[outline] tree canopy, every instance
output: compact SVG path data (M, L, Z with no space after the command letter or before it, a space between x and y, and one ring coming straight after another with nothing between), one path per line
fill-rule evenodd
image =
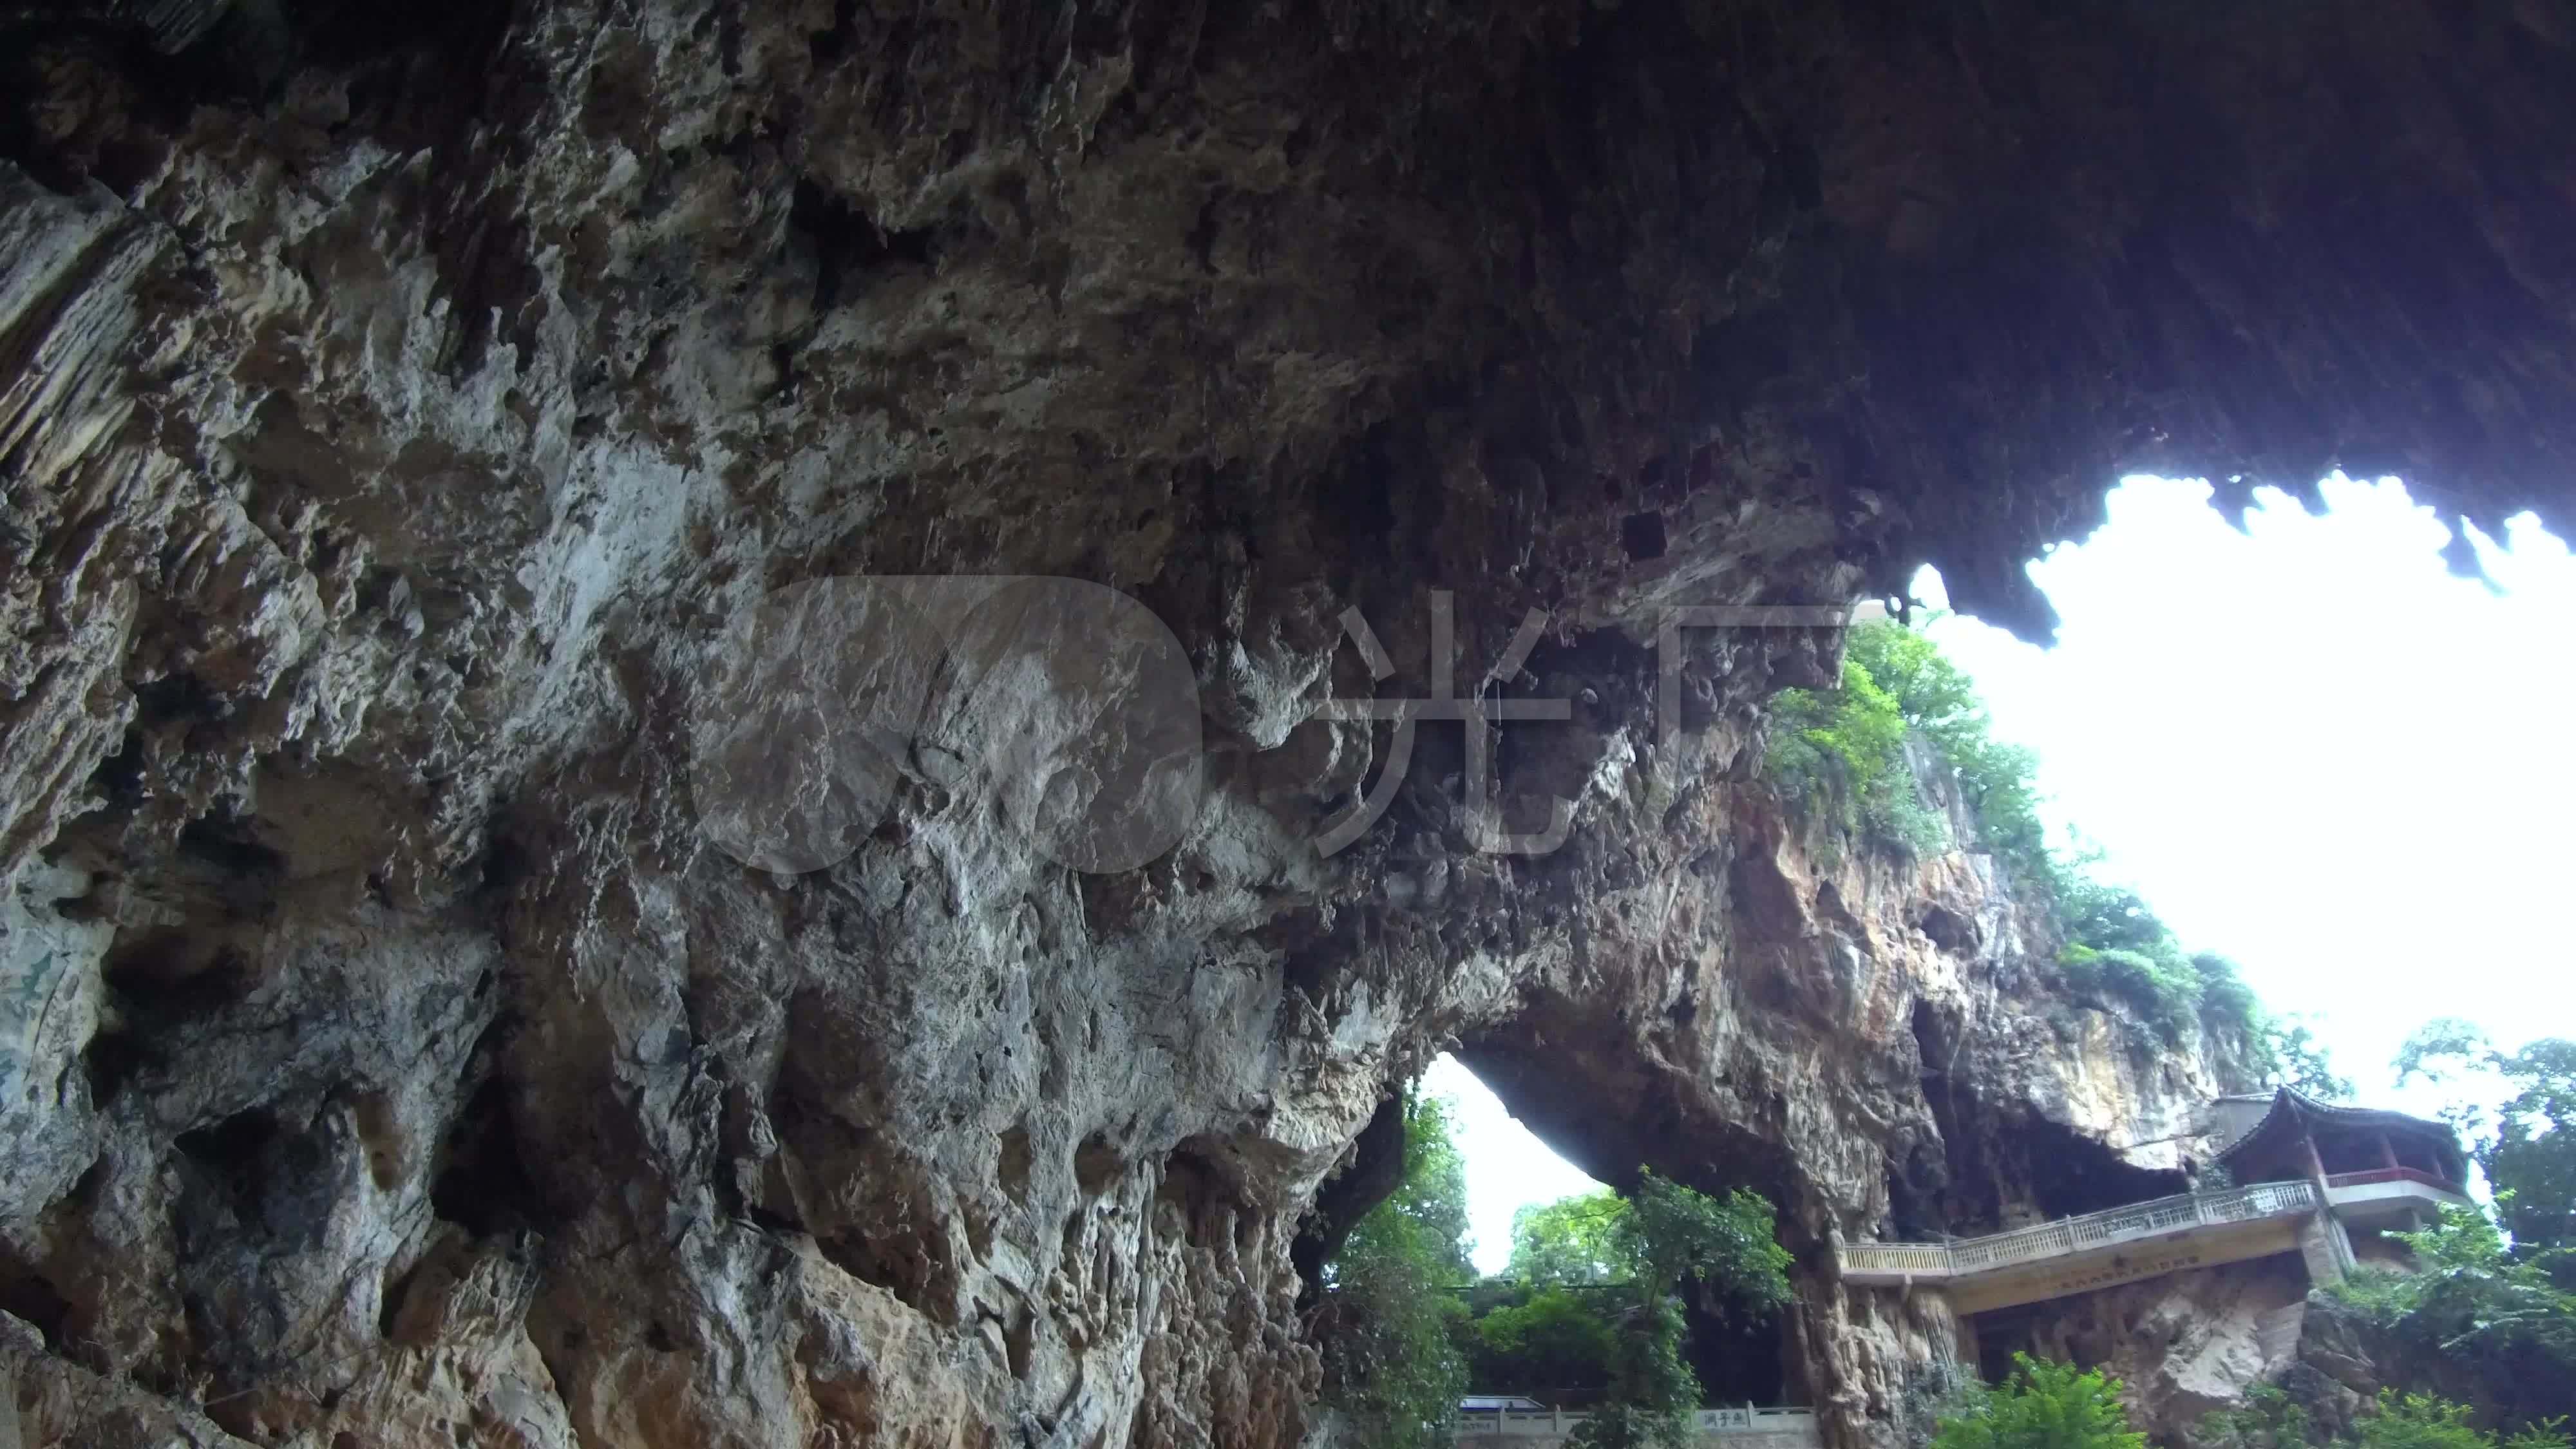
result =
M2512 1094L2492 1112L2463 1103L2447 1114L2469 1143L2471 1153L2498 1194L2505 1225L2517 1246L2527 1249L2576 1248L2576 1041L2545 1037L2510 1053L2496 1048L2481 1029L2459 1018L2440 1018L2419 1029L2400 1052L2396 1064L2399 1085L2421 1075L2431 1081L2455 1081L2469 1073L2492 1073Z
M2551 1038L2505 1053L2465 1021L2441 1018L2411 1037L2396 1061L2400 1084L2419 1076L2466 1085L2470 1077L2493 1073L2513 1094L2493 1111L2462 1101L2443 1114L2462 1129L2495 1194L2495 1217L2479 1207L2447 1208L2438 1226L2398 1236L2416 1260L2412 1273L2358 1273L2336 1290L2338 1298L2395 1338L2411 1357L2395 1367L2423 1378L2447 1364L2447 1380L2477 1383L2480 1403L2498 1425L2542 1436L2533 1442L2565 1442L2553 1419L2576 1407L2576 1296L2576 1247L2569 1235L2570 1156L2576 1136L2558 1126L2576 1106L2576 1044ZM2442 1444L2449 1430L2437 1422L2404 1449Z
M1472 1273L1464 1234L1467 1222L1463 1162L1454 1144L1444 1103L1415 1093L1407 1101L1404 1173L1395 1191L1359 1220L1326 1270L1319 1324L1330 1401L1384 1449L1448 1449L1458 1402L1467 1387L1467 1365L1451 1341L1447 1323L1460 1310L1448 1290Z
M1512 1254L1506 1272L1507 1277L1533 1285L1601 1285L1623 1280L1629 1269L1617 1238L1617 1226L1630 1210L1627 1201L1607 1187L1589 1193L1522 1207L1514 1216Z

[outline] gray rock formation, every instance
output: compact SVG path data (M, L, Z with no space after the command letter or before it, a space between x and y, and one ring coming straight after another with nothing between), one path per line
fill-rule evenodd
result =
M2011 1345L2050 1357L2100 1366L2123 1382L2135 1421L2160 1443L2187 1443L2202 1416L2242 1401L2249 1387L2294 1378L2315 1341L2302 1342L2308 1316L2308 1280L2295 1258L2273 1258L2216 1269L2200 1269L2032 1306L2009 1325L1981 1325L1984 1331L2009 1333Z
M1965 606L2044 629L2018 561L2097 516L2102 484L2131 465L2303 484L2329 465L2403 468L2427 501L2482 520L2557 501L2570 448L2569 34L2545 5L2400 3L2215 18L2181 10L1548 3L1291 7L466 3L389 17L316 3L53 1L10 9L0 154L0 1142L0 1307L35 1327L38 1431L329 1444L1287 1446L1304 1434L1319 1364L1297 1316L1296 1238L1395 1079L1452 1042L1578 1162L1774 1193L1808 1288L1787 1352L1843 1442L1869 1439L1945 1330L1899 1300L1827 1287L1826 1244L1900 1222L1975 1228L2161 1179L2168 1125L2228 1072L2226 1050L2159 1049L2053 990L2046 943L1977 858L1826 852L1742 779L1767 695L1830 664L1822 630L1691 631L1670 733L1657 727L1657 622L1671 605L1839 604L1937 561ZM751 666L722 645L777 589L846 577L1069 576L1120 590L1166 626L1190 669L1204 769L1182 782L1154 731L1116 734L1132 777L1087 756L1151 662L1096 660L1034 607L954 668L835 653L784 623ZM1491 757L1428 723L1385 816L1343 851L1316 849L1394 746L1325 700L1427 694L1433 589L1455 590L1462 690L1569 702L1564 722L1508 725ZM1101 874L1064 865L1063 801L1155 826L1182 783L1196 798L1171 849ZM915 701L911 735L868 735L827 704ZM1563 848L1531 856L1479 847L1547 824L1546 799L1570 804ZM1484 679L1532 608L1546 620L1522 671ZM1346 608L1374 626L1391 673L1343 639Z

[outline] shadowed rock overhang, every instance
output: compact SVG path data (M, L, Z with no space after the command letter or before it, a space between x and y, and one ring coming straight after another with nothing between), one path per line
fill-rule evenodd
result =
M2231 507L2254 485L2393 471L2448 518L2566 517L2576 431L2576 54L2562 8L2521 0L2206 7L2140 3L804 4L480 0L396 16L334 4L48 0L0 14L0 869L7 873L0 1307L30 1324L63 1405L129 1395L275 1442L775 1443L1292 1444L1320 1377L1299 1277L1367 1194L1323 1189L1398 1078L1456 1042L1581 1160L1772 1192L1802 1267L1789 1374L1838 1446L1882 1435L1940 1323L1826 1279L1834 1233L1968 1229L2162 1175L2184 1105L2245 1086L2235 1041L2139 1051L2135 1028L2051 994L2047 931L1974 851L1922 863L1840 851L1741 793L1769 692L1830 677L1825 631L1692 640L1671 736L1659 728L1655 617L1668 604L1840 604L1938 564L1958 605L2037 636L2050 621L2021 564L2092 525L2124 469L2212 475ZM840 576L1055 574L1120 590L1168 629L1197 689L1208 801L1179 845L1139 868L1088 874L1041 860L931 729L816 871L751 870L709 846L689 765L710 640L780 587ZM1516 687L1570 714L1497 747L1495 798L1573 802L1563 850L1492 854L1456 730L1430 730L1383 819L1338 855L1312 844L1388 757L1385 730L1320 715L1329 697L1426 692L1429 589L1454 590L1466 680L1545 615ZM959 686L925 717L944 728L1042 712ZM1385 671L1341 645L1350 608L1380 631Z

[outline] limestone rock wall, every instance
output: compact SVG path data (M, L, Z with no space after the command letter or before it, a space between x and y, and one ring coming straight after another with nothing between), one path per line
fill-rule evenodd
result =
M2044 629L2018 560L2084 525L2123 466L2305 484L2328 464L2405 468L2429 502L2482 519L2561 501L2568 457L2570 36L2544 5L2405 3L2211 17L2164 7L1344 2L1281 6L481 1L392 12L331 4L46 0L0 20L0 1144L0 1307L40 1334L43 1414L154 1412L265 1444L1285 1446L1303 1435L1320 1367L1298 1316L1293 1241L1391 1081L1454 1041L1579 1160L1774 1191L1811 1288L1792 1350L1839 1443L1863 1440L1941 1326L1822 1285L1832 1235L2005 1220L2156 1178L2176 1105L2224 1076L2222 1050L2139 1051L2132 1030L2051 991L2044 944L1973 857L1826 856L1743 778L1770 691L1830 677L1831 639L1799 628L1689 634L1660 725L1659 612L1670 604L1838 604L1938 561L1963 604ZM1060 647L928 683L920 748L834 743L832 649L790 653L822 673L737 703L779 712L780 827L835 854L804 875L748 868L709 838L690 751L725 629L781 587L854 575L1060 574L1121 590L1170 629L1195 691L1205 788L1172 849L1101 875L1050 861L957 742L1113 717L1115 675ZM1569 702L1564 722L1509 726L1490 756L1429 725L1382 819L1344 852L1314 846L1395 748L1325 699L1427 695L1434 588L1453 590L1464 689ZM1564 848L1522 857L1481 847L1544 822L1567 801ZM797 770L876 769L873 814ZM1521 672L1477 683L1533 609L1544 619ZM1378 631L1386 668L1341 641L1352 608Z
M2204 1030L2166 1041L2121 1009L2072 1000L2052 966L2056 941L1982 852L1953 800L1956 849L1922 860L1846 834L1821 813L1789 807L1759 786L1713 789L1718 814L1673 842L1676 850L1716 854L1627 892L1601 888L1570 938L1582 944L1523 984L1521 1008L1485 1032L1461 1029L1464 1057L1520 1117L1595 1176L1622 1182L1642 1164L1707 1188L1752 1184L1781 1204L1800 1263L1801 1304L1790 1330L1791 1386L1854 1433L1880 1433L1899 1419L1908 1384L1928 1362L1955 1357L1956 1325L1936 1298L1840 1287L1830 1269L1834 1240L1978 1232L2183 1189L2174 1134L2199 1102L2245 1085L2244 1043ZM1927 771L1924 785L1936 800L1952 800L1950 783Z
M2160 1443L2189 1443L2202 1416L2240 1401L2249 1388L2294 1374L2302 1363L2309 1279L2294 1254L2218 1269L2201 1269L2030 1306L1979 1325L1988 1357L1998 1359L2013 1349L2101 1367L2124 1383L2134 1421Z

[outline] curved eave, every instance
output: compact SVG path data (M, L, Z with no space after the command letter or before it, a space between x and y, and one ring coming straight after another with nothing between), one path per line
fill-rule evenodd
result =
M2231 1165L2266 1148L2285 1148L2305 1130L2314 1127L2351 1131L2387 1131L2425 1142L2434 1148L2452 1182L2465 1182L2466 1158L2451 1127L2441 1122L2394 1111L2328 1103L2286 1086L2278 1089L2266 1114L2244 1133L2217 1150L2217 1161Z

